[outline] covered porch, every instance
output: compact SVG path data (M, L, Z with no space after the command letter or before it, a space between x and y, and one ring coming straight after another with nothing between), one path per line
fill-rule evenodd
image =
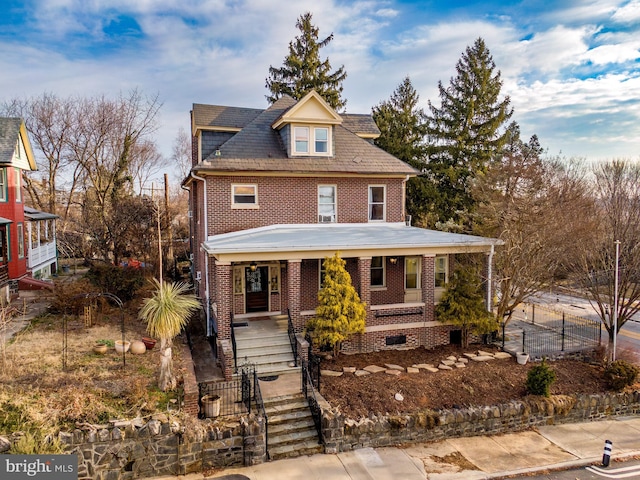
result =
M284 315L290 317L294 334L302 334L307 322L315 313L318 292L322 284L322 261L338 252L346 262L346 268L361 299L366 305L366 331L343 345L345 351L359 352L402 347L432 346L449 343L449 327L434 320L434 306L446 283L450 258L459 253L478 253L486 255L486 269L487 303L491 297L491 257L496 240L486 238L432 231L408 226L403 223L276 225L209 237L202 247L209 259L206 289L208 302L207 335L216 337L218 351L228 364L226 350L231 354L233 323L252 322Z

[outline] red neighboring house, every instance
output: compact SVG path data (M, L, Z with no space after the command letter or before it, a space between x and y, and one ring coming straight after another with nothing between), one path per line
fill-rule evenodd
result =
M318 292L322 285L322 261L339 250L367 312L365 331L343 345L343 349L351 352L424 346L430 347L456 341L460 330L436 321L433 309L448 282L449 270L458 254L476 254L484 258L486 298L491 299L491 258L498 240L415 228L405 211L406 181L420 172L372 144L380 133L371 115L338 114L314 91L298 101L285 95L266 110L198 104L192 106L193 168L184 184L190 191L191 241L195 287L206 308L206 330L216 346L216 354L226 377L231 377L237 364L244 360L255 363L260 372L284 372L293 364L292 351L303 356L303 334L308 319L315 314ZM287 324L292 342L287 347Z
M55 215L44 214L29 208L29 214L25 216L25 200L22 183L22 171L36 171L36 164L24 121L19 118L0 118L0 295L3 302L9 301L12 293L17 294L19 280L26 280L33 271L33 266L29 264L29 246L33 244L31 235L40 229L39 222L45 222L47 229L47 244L53 242L54 248L49 248L46 258L38 258L39 275L51 274L52 264L54 272L57 255L55 249L54 223Z

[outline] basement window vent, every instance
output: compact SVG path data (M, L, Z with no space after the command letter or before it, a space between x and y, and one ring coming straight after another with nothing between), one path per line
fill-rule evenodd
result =
M402 345L406 344L406 335L397 335L395 336L387 336L386 339L386 344L387 346L398 345Z

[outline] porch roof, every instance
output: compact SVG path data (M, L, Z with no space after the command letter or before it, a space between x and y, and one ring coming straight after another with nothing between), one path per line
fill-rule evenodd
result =
M438 231L408 226L403 223L332 223L328 224L308 224L274 225L211 236L201 245L204 251L222 261L271 260L319 258L332 255L337 251L343 252L343 257L364 256L421 255L456 253L489 252L493 246L502 244L501 240L490 238Z

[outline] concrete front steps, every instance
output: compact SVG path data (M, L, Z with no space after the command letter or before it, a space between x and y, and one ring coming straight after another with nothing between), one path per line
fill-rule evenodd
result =
M318 434L307 402L302 393L264 399L264 405L268 420L268 449L271 460L320 453L324 451L323 445L319 443Z
M254 365L259 376L264 376L279 375L299 371L301 366L293 367L294 363L294 358L289 338L287 331L275 330L262 332L258 335L252 334L251 330L245 330L241 327L234 330L236 341L237 362L238 366L246 363L250 363Z

